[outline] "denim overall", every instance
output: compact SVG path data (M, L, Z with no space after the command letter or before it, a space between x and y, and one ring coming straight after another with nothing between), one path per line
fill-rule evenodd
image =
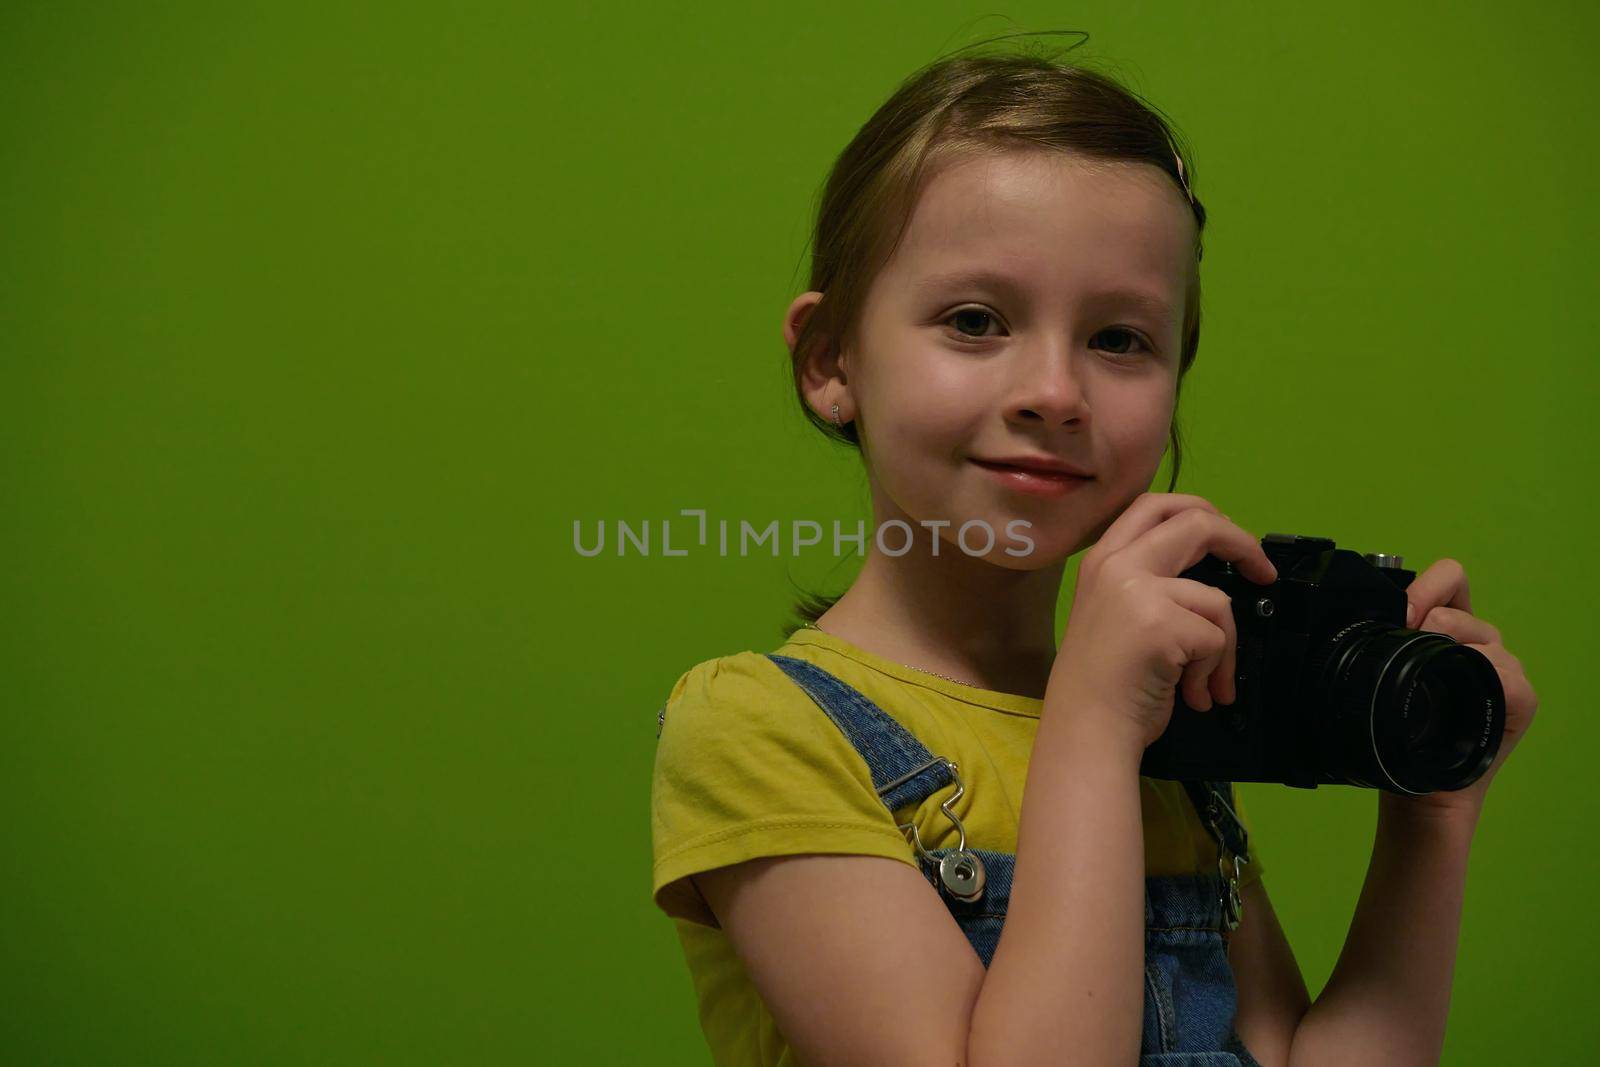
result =
M1185 782L1186 789L1220 848L1219 873L1145 877L1145 984L1140 1065L1189 1065L1193 1067L1259 1067L1231 1027L1236 1005L1234 978L1226 954L1226 936L1239 921L1238 866L1248 861L1246 833L1232 812L1230 782ZM940 805L961 832L957 847L925 850L913 822L900 825L910 831L923 875L937 891L987 969L991 963L1006 916L1016 855L966 846L964 828L949 807L964 791L954 763L930 753L913 735L856 689L809 661L770 652L768 657L807 692L844 734L868 764L878 794L890 811L921 802L953 782L957 790Z

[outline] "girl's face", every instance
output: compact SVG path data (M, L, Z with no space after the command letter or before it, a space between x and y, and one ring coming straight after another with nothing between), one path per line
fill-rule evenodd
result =
M878 523L899 517L912 525L920 545L935 531L955 551L960 525L976 518L986 521L997 539L986 559L1015 570L1051 565L1094 543L1127 505L1148 489L1165 451L1174 408L1185 292L1195 265L1196 222L1171 177L1148 164L1094 163L1056 153L1012 152L953 164L926 185L901 245L869 288L856 349L840 353L850 415L858 418ZM1028 493L974 460L1050 456L1093 475L1063 494ZM981 527L969 531L965 546L976 554L987 540ZM1021 535L1035 542L1028 556L1007 555L1022 548ZM1030 521L1018 536L1007 532L1013 519Z

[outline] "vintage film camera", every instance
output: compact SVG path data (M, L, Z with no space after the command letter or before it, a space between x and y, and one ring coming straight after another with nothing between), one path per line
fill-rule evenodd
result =
M1201 713L1186 705L1179 690L1167 730L1145 750L1140 774L1163 779L1273 782L1310 789L1322 784L1346 784L1411 795L1465 788L1487 771L1501 744L1505 720L1504 690L1489 658L1445 635L1405 628L1406 589L1416 576L1399 557L1340 549L1328 538L1270 533L1260 543L1278 571L1278 581L1263 586L1239 574L1231 563L1209 555L1180 575L1223 589L1231 598L1237 633L1237 701Z

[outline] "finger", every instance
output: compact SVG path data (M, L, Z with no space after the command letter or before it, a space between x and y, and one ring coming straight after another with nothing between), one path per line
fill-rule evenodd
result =
M1095 544L1101 555L1108 555L1122 549L1171 516L1187 509L1200 508L1216 513L1218 509L1211 502L1197 495L1147 492L1135 499L1110 525Z
M1180 695L1186 705L1200 712L1210 711L1216 703L1209 690L1207 680L1214 667L1216 657L1207 657L1189 663L1185 666L1179 688Z
M1523 672L1520 663L1501 645L1468 644L1490 659L1500 680L1506 711L1505 727L1500 749L1490 769L1495 768L1517 745L1530 728L1538 709L1538 696Z
M1434 607L1447 606L1470 612L1470 593L1468 580L1463 565L1451 558L1444 558L1437 561L1416 578L1407 589L1408 607L1407 626L1415 626L1415 620L1425 618Z
M1196 580L1173 578L1163 583L1163 589L1176 604L1209 624L1210 629L1203 631L1206 644L1185 666L1180 684L1185 703L1197 710L1209 710L1215 703L1231 703L1233 698L1235 628L1230 596L1221 589ZM1196 640L1201 631L1194 630L1190 640Z
M1421 631L1442 633L1462 643L1477 643L1490 644L1502 642L1500 631L1488 622L1460 609L1448 607L1436 607L1430 611L1415 628Z
M1211 677L1211 690L1219 702L1230 705L1237 701L1237 633L1231 599L1224 592L1223 597L1226 603L1220 614L1226 635L1226 650L1219 670Z
M1124 550L1140 568L1167 577L1175 577L1208 554L1237 564L1242 574L1260 584L1276 581L1277 572L1258 539L1223 515L1198 509L1186 509L1160 524Z
M1223 631L1224 641L1221 653L1191 665L1197 691L1203 691L1209 703L1232 704L1236 699L1236 648L1237 636L1231 598L1223 589L1190 579L1174 578L1167 583L1174 591L1174 600L1182 596L1180 603L1204 617Z
M1520 674L1520 666L1504 647L1497 643L1486 643L1470 641L1462 641L1463 645L1474 649L1487 658L1496 669L1503 681L1511 674Z
M1529 704L1537 704L1536 694L1527 679L1520 661L1498 642L1492 643L1462 642L1465 646L1473 648L1488 658L1500 677L1507 701L1509 710L1513 700L1513 693L1519 694L1519 699L1526 699Z

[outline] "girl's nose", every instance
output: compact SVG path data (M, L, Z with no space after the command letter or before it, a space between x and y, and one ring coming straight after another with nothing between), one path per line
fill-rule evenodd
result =
M1043 422L1054 425L1067 423L1083 419L1088 413L1086 399L1070 349L1065 343L1050 343L1033 347L1033 351L1016 362L1014 382L1007 407L1007 416L1018 421Z

